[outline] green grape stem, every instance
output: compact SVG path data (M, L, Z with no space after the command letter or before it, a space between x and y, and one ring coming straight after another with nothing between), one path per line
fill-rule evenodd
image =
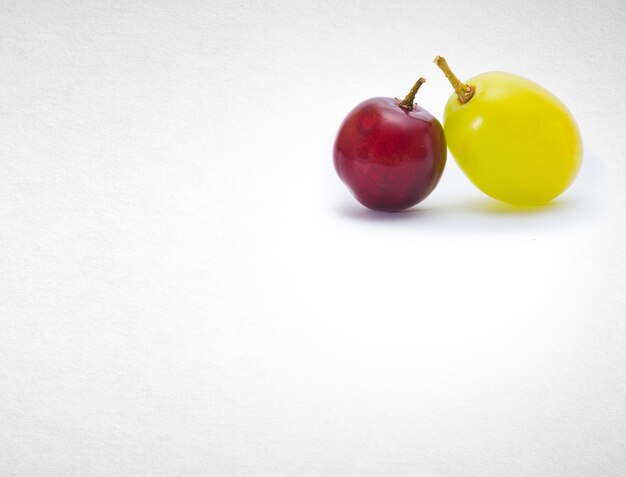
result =
M445 59L441 56L437 56L434 61L434 62L443 72L453 87L461 104L467 103L475 94L475 86L473 85L462 83L449 67Z

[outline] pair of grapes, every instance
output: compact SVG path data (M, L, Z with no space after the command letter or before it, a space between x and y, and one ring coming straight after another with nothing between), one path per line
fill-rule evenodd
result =
M448 147L465 175L484 193L496 199L515 205L526 206L544 204L561 194L574 180L582 162L582 143L578 127L566 107L552 94L537 84L523 77L503 72L486 72L462 83L451 71L443 57L436 57L435 62L445 74L456 92L448 100L444 113L444 127L428 112L414 103L415 96L424 79L420 78L404 100L382 97L369 99L355 107L347 116L339 130L334 147L334 162L337 173L356 198L366 207L384 211L398 211L413 206L428 196L436 186L444 170Z

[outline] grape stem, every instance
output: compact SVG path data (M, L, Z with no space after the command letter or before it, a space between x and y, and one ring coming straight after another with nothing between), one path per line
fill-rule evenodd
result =
M402 102L398 105L403 109L407 111L413 111L415 97L417 92L423 83L426 82L426 78L420 77L411 89Z
M465 104L472 98L475 93L475 87L474 85L462 83L449 67L445 59L441 56L437 56L434 61L434 62L443 72L453 87L461 104Z

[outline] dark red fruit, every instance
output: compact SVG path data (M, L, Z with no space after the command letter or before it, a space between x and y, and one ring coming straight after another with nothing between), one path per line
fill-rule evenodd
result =
M424 81L421 77L404 100L382 97L368 99L357 106L346 117L339 130L333 151L335 168L339 176L359 202L369 208L382 211L398 211L411 207L426 198L435 188L445 167L447 150L443 128L436 118L413 102L415 94Z

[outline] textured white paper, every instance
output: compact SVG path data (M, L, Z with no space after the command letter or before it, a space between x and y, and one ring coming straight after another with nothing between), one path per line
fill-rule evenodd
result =
M209 476L213 477L622 476L626 473L626 100L625 13L624 2L516 1L429 2L331 1L56 1L0 0L0 476ZM565 102L579 122L585 145L585 161L577 182L552 206L529 211L509 209L486 198L465 179L451 157L438 189L412 212L390 215L369 212L356 203L335 175L331 159L332 141L342 118L360 101L376 95L403 97L419 75L428 77L417 101L440 118L451 88L431 60L442 54L462 79L490 70L512 71L542 84Z

